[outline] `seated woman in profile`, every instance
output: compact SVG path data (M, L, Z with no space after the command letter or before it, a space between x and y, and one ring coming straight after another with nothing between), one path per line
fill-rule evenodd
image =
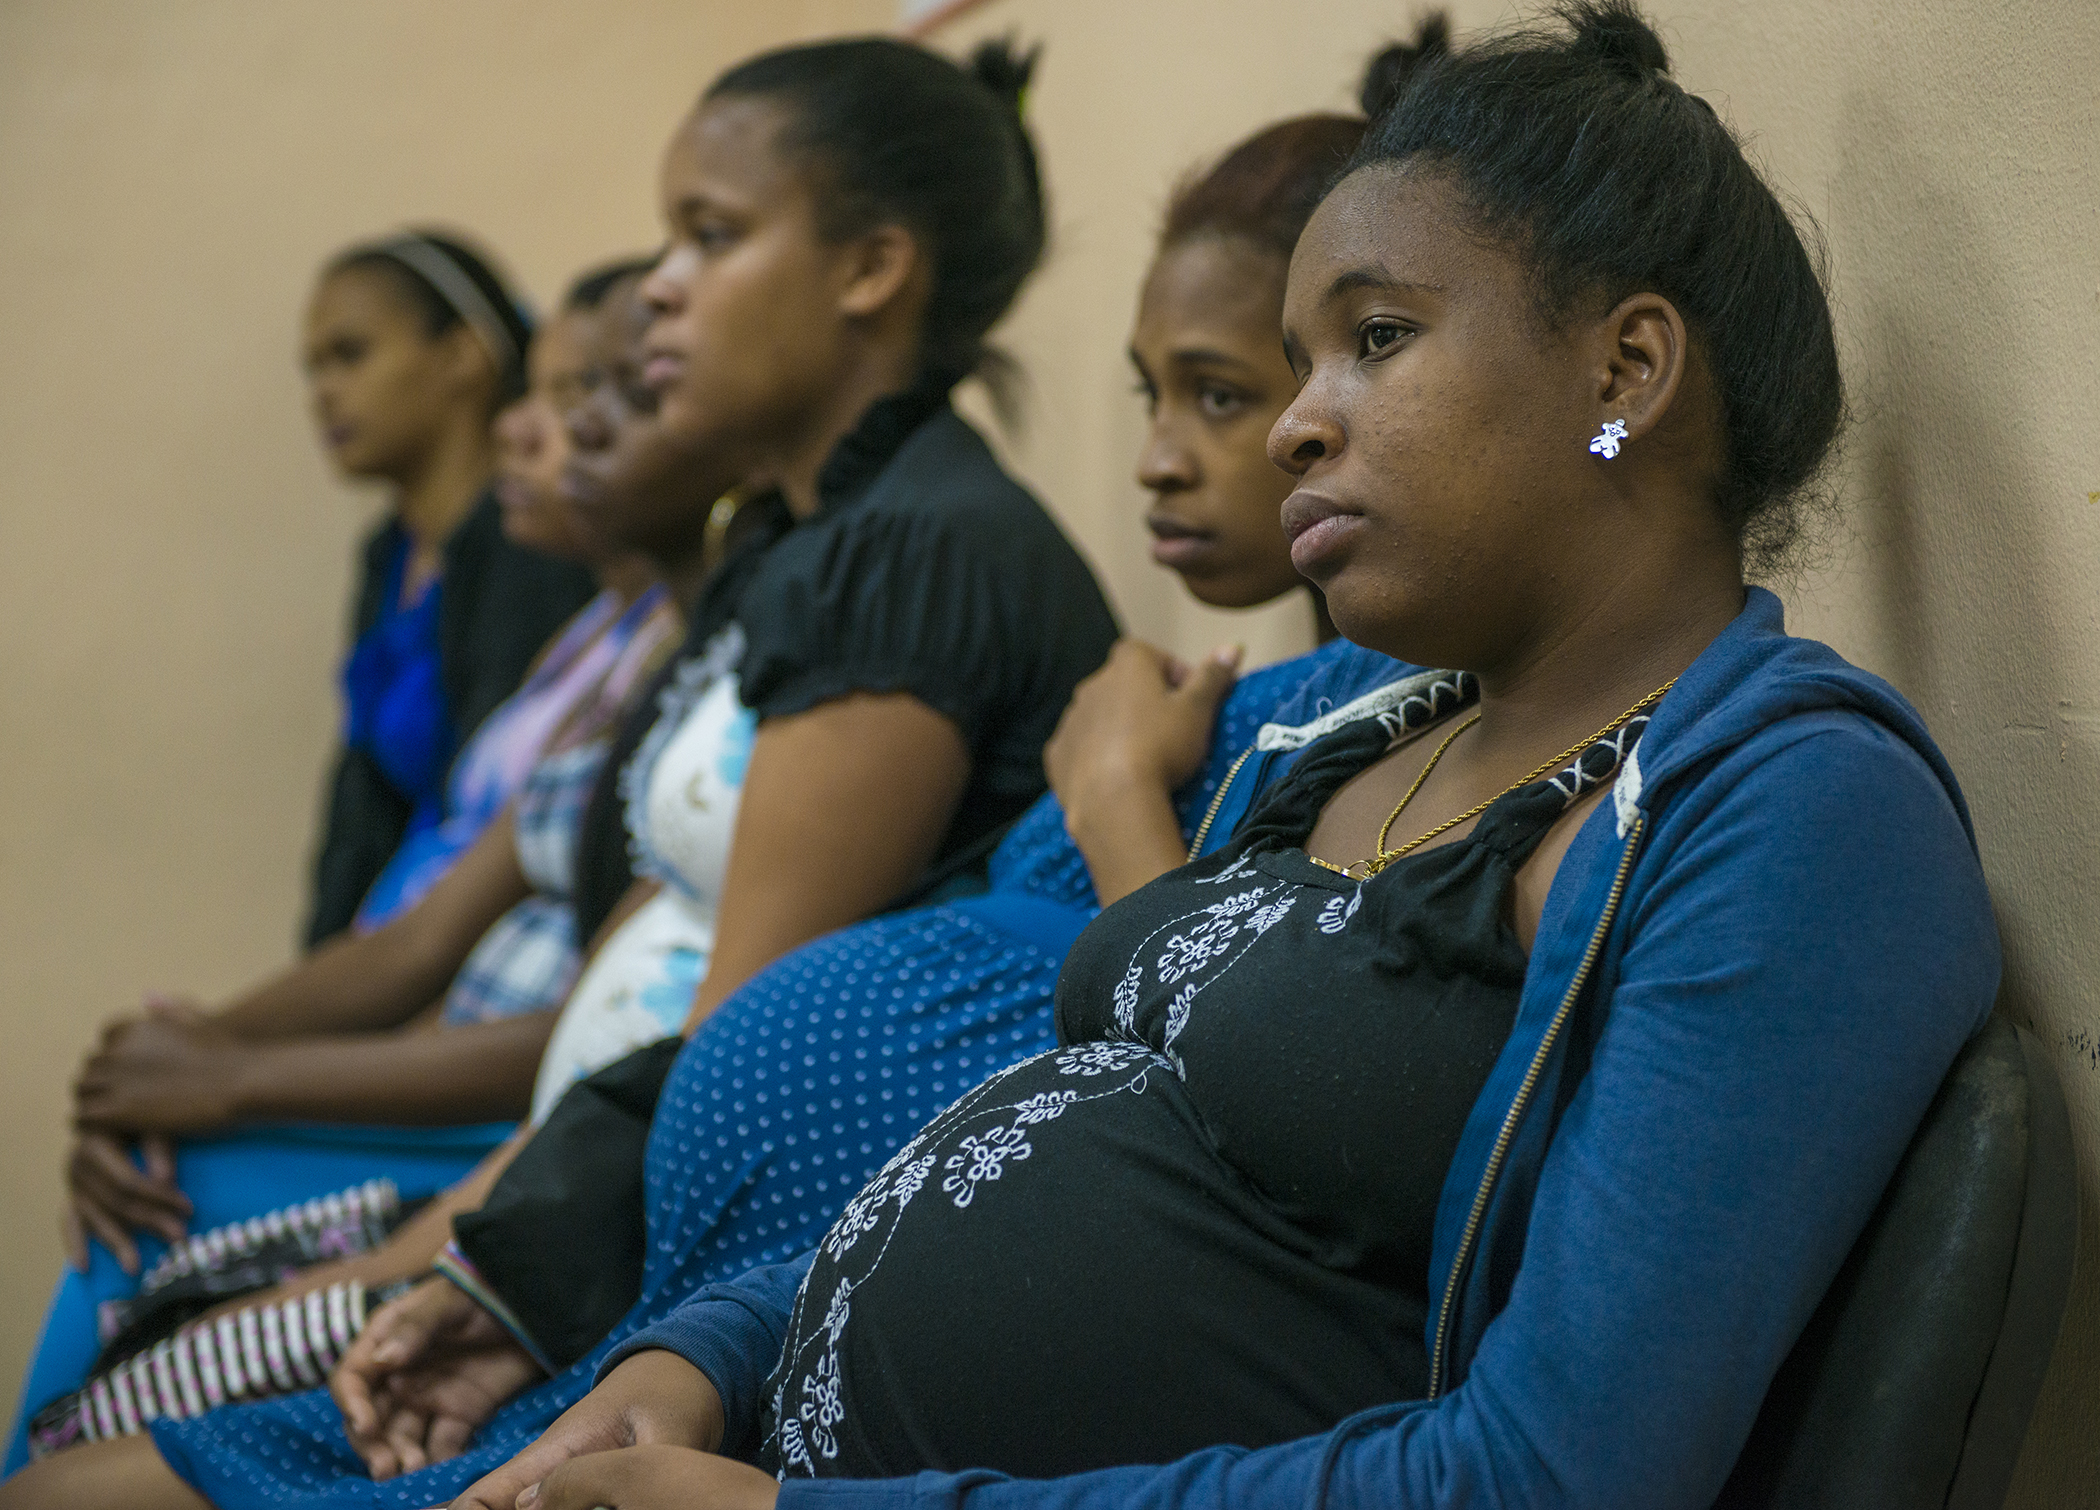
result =
M489 420L525 390L532 322L487 257L450 235L412 231L351 247L324 267L306 314L304 368L328 455L348 478L383 482L390 494L388 515L365 543L353 621L354 640L341 673L347 716L314 865L307 943L314 946L349 927L361 906L376 923L397 901L369 895L404 842L438 829L447 814L447 774L462 743L514 691L544 646L593 595L589 573L509 535L493 486L496 456ZM456 824L452 855L473 838Z
M1368 695L1390 708L1405 700L1385 690L1406 668L1339 640L1314 654L1233 680L1229 654L1186 668L1128 641L1073 699L1046 754L1055 789L1016 824L992 859L987 894L876 919L817 940L756 975L698 1027L669 1071L648 1152L647 1261L638 1299L605 1342L596 1333L566 1354L544 1335L521 1345L449 1280L435 1279L379 1311L335 1381L352 1433L325 1394L217 1411L165 1440L206 1494L220 1505L295 1503L312 1494L332 1503L419 1506L444 1498L524 1445L588 1388L598 1356L705 1284L815 1242L844 1202L921 1122L987 1072L1052 1044L1051 995L1064 949L1099 907L1224 837L1247 796L1305 742L1291 727ZM1201 544L1162 553L1204 601L1240 608L1304 590L1275 519L1290 480L1266 459L1265 436L1296 388L1276 337L1289 251L1334 169L1364 134L1363 118L1312 115L1261 131L1176 193L1141 299L1131 348L1152 412L1139 470L1161 538ZM33 1471L60 1490L125 1505L179 1492L155 1447L139 1439L82 1448ZM533 1229L544 1243L590 1254L614 1245L553 1208ZM1416 57L1403 47L1375 64L1366 103L1378 104ZM427 1265L431 1251L393 1243L370 1257L405 1275ZM765 1126L750 1114L762 1105L780 1109ZM468 1455L425 1469L457 1452L482 1427Z
M519 689L487 716L464 746L447 775L443 813L437 823L408 836L366 893L353 923L359 931L370 932L415 905L505 810L543 754L598 738L623 710L628 696L670 652L680 620L656 565L647 556L594 539L562 487L570 452L564 417L605 360L601 346L632 319L632 289L650 264L630 258L595 270L575 280L559 313L533 339L528 394L499 413L494 427L499 465L495 489L506 539L558 560L580 561L593 569L602 589L537 655Z
M118 1304L188 1226L207 1229L379 1177L401 1197L424 1195L457 1179L505 1135L526 1099L553 1018L581 957L567 898L577 813L593 786L614 725L676 642L677 622L658 573L689 579L700 563L671 554L644 559L619 544L622 516L608 509L588 528L562 489L572 455L556 402L568 404L605 364L607 320L624 333L641 267L628 263L584 278L533 344L531 389L497 418L505 527L543 547L567 548L592 561L608 585L518 694L495 711L461 757L454 782L500 784L485 768L515 762L521 744L539 746L521 791L428 896L374 933L343 935L212 1015L172 1006L111 1030L82 1073L75 1111L81 1129L68 1160L68 1238L75 1270L63 1279L21 1399L30 1410L78 1385L96 1351L96 1306ZM655 493L688 491L647 417L634 417L609 480L613 498L635 513L661 508ZM241 1122L373 1123L464 1123L456 1128L328 1126L227 1134ZM438 1032L420 1031L414 1020L439 1001ZM18 1429L8 1455L16 1466L27 1447ZM705 508L692 508L696 542Z
M1299 484L1282 509L1294 552L1346 637L1447 672L1448 700L1423 724L1344 711L1222 847L1107 908L1073 947L1058 987L1061 1047L995 1076L929 1124L859 1194L813 1253L704 1292L608 1357L591 1396L457 1505L558 1510L789 1506L1710 1506L1724 1485L1773 1376L1864 1225L1957 1050L1991 1011L2000 952L1961 793L1916 713L1886 684L1784 630L1778 600L1742 579L1787 534L1789 500L1817 474L1843 409L1830 312L1803 240L1713 111L1672 82L1657 37L1624 0L1583 0L1562 30L1518 32L1425 70L1372 130L1297 245L1283 319L1301 388L1270 441Z

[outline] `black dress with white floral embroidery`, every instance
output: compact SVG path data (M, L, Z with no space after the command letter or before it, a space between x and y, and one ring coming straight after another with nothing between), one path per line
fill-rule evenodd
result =
M1301 847L1327 798L1386 749L1393 729L1366 720L1315 744L1223 851L1165 876L1104 911L1070 952L1057 993L1061 1048L1010 1068L961 1098L897 1154L830 1229L795 1308L766 1421L763 1463L785 1475L886 1476L983 1466L1030 1477L1172 1458L1212 1444L1261 1445L1323 1431L1354 1410L1423 1393L1429 1249L1441 1186L1467 1116L1510 1031L1527 962L1507 916L1511 877L1564 808L1615 771L1641 720L1555 776L1500 799L1463 840L1416 852L1363 884L1312 864Z

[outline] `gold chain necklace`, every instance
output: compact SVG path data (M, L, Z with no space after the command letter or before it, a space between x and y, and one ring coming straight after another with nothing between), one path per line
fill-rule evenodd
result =
M1391 829L1453 742L1482 717L1478 711L1448 732L1382 825L1377 837L1377 852L1370 858L1344 867L1308 854L1314 864L1354 879L1368 879L1427 842L1485 812L1493 803L1563 767L1649 706L1660 700L1675 684L1675 676L1620 714L1596 733L1564 750L1492 797L1451 818L1393 850L1385 848Z

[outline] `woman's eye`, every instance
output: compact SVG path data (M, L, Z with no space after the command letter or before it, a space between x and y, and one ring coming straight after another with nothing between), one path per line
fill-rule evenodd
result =
M1140 379L1132 384L1131 391L1143 400L1148 413L1155 411L1158 403L1158 393L1154 386L1148 381Z
M1237 413L1244 405L1243 397L1235 390L1217 385L1205 384L1198 389L1198 403L1202 413L1208 418L1221 419Z
M1365 322L1359 329L1359 356L1368 357L1382 354L1396 345L1410 332L1399 322L1387 319L1376 319Z
M733 227L720 223L701 223L693 229L693 239L696 245L705 251L718 251L730 245L737 238Z

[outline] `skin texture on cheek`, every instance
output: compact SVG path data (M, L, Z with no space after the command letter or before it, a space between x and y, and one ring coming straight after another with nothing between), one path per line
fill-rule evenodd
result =
M590 543L560 485L569 459L568 434L557 406L557 397L573 390L580 380L593 321L580 311L566 311L547 323L535 338L530 357L531 391L499 415L494 428L498 449L498 495L504 509L504 531L516 543L570 559L586 553Z
M1137 478L1154 496L1147 520L1160 542L1155 555L1181 574L1194 596L1217 607L1251 607L1304 584L1291 562L1278 515L1291 481L1266 455L1266 434L1297 388L1280 350L1279 328L1284 268L1279 258L1237 238L1203 235L1162 251L1147 278L1130 347L1151 406L1151 426Z
M573 446L566 488L593 534L613 546L674 557L696 543L716 497L708 450L675 434L639 380L644 330L635 284L610 294L582 354L590 389L565 419Z
M675 380L662 388L662 422L676 434L732 450L789 428L821 387L836 335L826 304L833 277L828 248L817 233L814 201L802 170L776 148L787 117L779 105L759 98L732 98L703 105L671 141L662 170L662 196L673 248L644 286L657 314L645 341L649 353L670 355L678 365Z

